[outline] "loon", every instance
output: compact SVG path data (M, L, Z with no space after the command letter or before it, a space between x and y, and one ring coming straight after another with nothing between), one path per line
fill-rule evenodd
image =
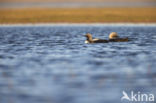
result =
M110 32L109 38L109 42L126 42L130 40L126 37L127 38L119 38L118 34L116 32L112 32L111 34Z
M91 34L89 33L88 33L84 36L88 39L84 42L87 43L108 43L110 41L107 40L95 38L93 39Z

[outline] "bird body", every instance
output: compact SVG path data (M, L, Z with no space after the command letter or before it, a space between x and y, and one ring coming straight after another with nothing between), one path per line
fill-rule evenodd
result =
M91 34L89 33L84 36L88 39L84 42L87 43L102 43L115 42L127 42L130 40L126 37L127 38L119 38L118 34L116 32L112 32L111 34L110 32L109 39L108 40L95 38L93 39Z
M108 40L100 39L97 38L93 39L91 33L90 35L89 33L85 35L87 39L85 42L86 43L108 43Z
M109 38L109 42L126 42L130 40L126 37L127 38L119 38L118 34L116 32L112 32L111 34L110 32Z
M118 38L116 39L109 39L109 42L126 42L130 40L127 38Z

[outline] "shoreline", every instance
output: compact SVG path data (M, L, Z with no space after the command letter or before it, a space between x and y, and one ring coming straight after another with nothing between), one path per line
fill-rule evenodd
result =
M0 24L0 27L16 27L14 26L18 27L27 26L27 27L32 26L38 26L36 27L41 26L154 26L155 28L156 24L156 23L34 23L36 24L32 23L27 23L25 24L19 23L15 24Z
M34 8L30 8L28 9L6 9L0 10L0 24L26 24L46 23L79 23L88 23L86 24L95 23L156 23L156 12L155 14L156 8L78 8L68 9L70 8L62 9L57 9L59 8L51 9Z

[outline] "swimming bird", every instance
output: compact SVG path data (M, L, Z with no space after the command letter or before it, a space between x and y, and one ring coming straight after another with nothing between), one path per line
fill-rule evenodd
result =
M119 38L118 34L116 32L112 32L111 34L110 32L109 38L109 42L126 42L130 40L126 37L127 38Z
M101 39L95 38L93 39L91 34L89 33L88 33L84 36L88 39L84 42L87 43L108 43L108 40Z

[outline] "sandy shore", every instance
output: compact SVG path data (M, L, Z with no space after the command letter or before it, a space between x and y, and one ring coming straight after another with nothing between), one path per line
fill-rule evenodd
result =
M25 26L23 27L28 26L38 26L36 27L41 26L48 26L46 27L51 26L152 26L156 27L156 23L37 23L35 24L29 23L27 24L0 24L0 27L14 27L14 26L18 27L22 27Z
M156 8L63 8L48 8L50 9L33 8L25 9L27 8L23 9L1 9L0 12L0 24L19 24L35 23L156 23Z

